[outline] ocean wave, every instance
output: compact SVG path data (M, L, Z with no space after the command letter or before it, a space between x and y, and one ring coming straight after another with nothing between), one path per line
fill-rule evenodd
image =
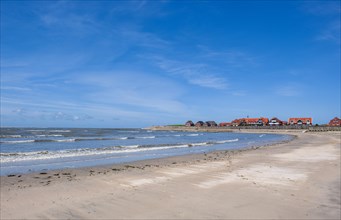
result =
M153 139L157 136L146 136L142 137L134 137L132 138L141 139Z
M63 139L59 140L55 140L53 141L60 142L74 142L78 139Z
M188 144L189 147L198 146L210 145L214 143L206 142L201 142L199 143L194 143Z
M36 132L47 131L45 130L39 129L36 129L32 130L26 130L32 132Z
M130 145L126 146L119 146L122 148L137 148L141 146L139 145Z
M202 136L204 134L200 133L195 133L193 134L188 134L184 136Z
M129 146L122 146L108 147L100 149L77 149L73 150L51 151L52 152L46 151L33 152L19 153L0 153L0 162L2 163L15 162L35 160L42 160L55 159L75 157L88 156L115 154L130 153L145 151L163 150L166 149L177 148L188 147L188 145L178 145L159 147L154 147L150 148L146 147L142 147L138 145L131 145Z
M141 131L137 131L133 130L134 131L128 130L119 130L116 132L123 133L138 133Z
M228 140L217 141L214 143L218 144L222 144L227 143L240 141L239 140L237 137L236 139Z
M19 135L0 135L0 138L20 138L23 136Z
M116 146L97 148L85 148L65 150L55 151L44 151L26 152L4 153L0 153L0 163L13 162L25 161L34 160L40 160L53 159L74 157L89 156L101 155L108 154L114 154L131 153L145 151L165 150L167 149L184 148L193 147L210 146L216 144L221 144L231 142L235 142L239 139L231 139L233 140L228 140L208 142L181 143L175 144L167 144L145 145L136 145ZM72 141L75 139L67 139L65 141Z
M56 133L60 132L58 133L64 133L71 132L71 130L46 130L49 132L58 132Z
M0 143L5 144L19 144L30 143L49 142L74 142L80 140L78 139L37 139L33 140L24 140L8 141L1 141Z
M1 141L0 143L7 144L18 144L34 142L40 143L43 142L69 142L88 141L92 141L111 140L122 140L131 139L135 139L135 137L119 137L115 138L79 138L61 139L36 139L11 141ZM57 137L61 137L59 136L54 136ZM33 137L34 138L32 135L31 138ZM40 136L43 137L45 136ZM48 137L47 135L46 137Z
M59 134L51 134L45 135L46 134L42 135L35 135L38 137L63 137L63 135Z
M37 140L19 140L15 141L1 141L0 143L13 144L28 143L32 143L36 141Z

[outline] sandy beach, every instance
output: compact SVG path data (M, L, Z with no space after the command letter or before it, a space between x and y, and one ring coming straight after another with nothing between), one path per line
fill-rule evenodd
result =
M1 176L1 219L340 219L340 175L340 132L324 132L314 133L290 132L298 137L288 143L259 147L248 150L223 151L206 154L181 156L164 159L149 160L127 164L99 167L57 171L50 171L23 175Z

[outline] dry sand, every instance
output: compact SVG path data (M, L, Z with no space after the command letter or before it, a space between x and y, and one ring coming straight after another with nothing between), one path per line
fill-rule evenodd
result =
M297 138L288 143L258 148L253 150L216 152L208 154L184 156L112 166L49 172L7 177L1 177L1 219L163 219L340 219L340 132L332 133L297 133Z

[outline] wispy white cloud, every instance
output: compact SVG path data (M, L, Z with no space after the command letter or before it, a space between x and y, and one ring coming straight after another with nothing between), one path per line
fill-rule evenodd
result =
M204 45L199 45L196 47L200 50L199 55L199 56L204 58L205 59L209 59L212 61L218 61L226 65L227 68L240 68L254 66L260 65L257 57L250 54L244 51L232 49L228 50L214 50Z
M4 68L19 68L28 66L30 64L26 61L20 61L16 59L6 59L2 57L0 61L1 63L1 67Z
M22 91L30 91L33 89L29 88L22 87L8 86L3 86L2 85L1 90L7 90Z
M111 13L104 15L107 19L111 20L110 24L103 23L103 20L99 19L95 11L90 10L84 11L79 10L75 5L69 2L65 3L61 2L50 4L49 7L42 7L35 12L40 19L42 25L56 32L51 31L50 33L61 35L68 35L72 34L79 35L83 38L96 36L99 42L94 43L97 45L115 46L115 52L118 48L136 46L150 48L157 48L167 46L169 42L150 32L143 30L143 26L139 21L141 17L143 18L147 16L150 12L154 17L157 16L157 8L162 8L160 3L153 3L146 1L129 1L125 2L108 2L104 5L111 9ZM130 18L125 20L124 22L118 22L122 16L126 16L127 12L131 14ZM90 5L94 7L105 7L99 4L95 2L91 2ZM153 6L148 7L149 3ZM107 28L109 24L111 28Z
M41 105L42 108L33 108L38 106L36 106L29 103L25 103L21 102L16 104L21 106L25 106L25 108L14 108L10 106L12 105L7 106L8 102L4 100L5 107L1 109L5 114L7 117L12 115L15 117L20 117L20 119L29 119L42 120L65 121L82 121L95 119L95 118L85 113L79 112L74 112L67 110L66 112L64 111L56 111L57 108L53 109L46 109L46 105ZM13 104L13 102L10 103Z
M225 79L217 77L213 75L200 75L202 76L197 76L189 77L188 79L189 83L196 85L198 85L204 87L218 89L226 89L228 86Z
M154 61L157 66L164 71L174 76L178 76L183 78L190 84L191 84L203 87L217 89L222 90L228 88L228 84L225 78L215 72L220 71L211 66L204 64L197 64L189 62L183 62L164 58L160 57L150 57L150 59Z
M340 20L336 21L335 21L329 24L326 28L322 30L320 34L317 35L316 40L329 41L336 42L334 43L340 44L340 40L341 36L340 31L341 33L341 27Z
M25 114L26 110L22 108L17 108L11 111L16 114L21 115Z
M111 2L110 7L110 13L112 16L116 16L121 14L125 15L129 13L131 17L140 19L151 16L156 17L162 17L169 14L170 13L169 11L165 11L163 7L166 5L168 1L159 1L139 0L135 0L131 1L125 1L117 3L118 2Z
M59 111L60 112L49 112L42 115L42 117L48 117L52 119L53 120L61 120L76 121L80 121L89 120L93 119L93 117L86 114L80 114L74 115Z
M243 90L240 91L238 90L234 91L231 93L233 96L239 96L240 97L248 95L247 94L247 92Z
M142 71L134 72L116 70L104 72L99 71L93 72L75 72L65 75L56 81L55 86L47 88L43 86L46 83L53 82L54 78L49 76L45 79L40 80L36 76L34 81L28 81L27 84L43 84L30 91L23 91L23 93L11 93L1 97L1 107L2 117L9 119L15 120L15 109L26 109L26 113L19 116L31 119L29 120L60 121L83 121L87 120L94 121L103 120L107 123L106 118L125 119L119 122L134 124L138 123L151 124L155 121L160 121L171 118L180 117L185 117L190 114L186 105L181 100L182 89L176 82L171 80L166 77L156 76L150 73L146 73ZM94 116L91 120L88 116Z
M302 94L302 87L304 86L298 83L288 83L290 84L282 85L277 85L275 89L276 94L281 96L290 97L294 97L301 96Z
M125 117L133 117L141 115L139 111L133 111L113 106L109 106L105 104L95 103L90 102L74 103L56 100L47 100L41 101L41 97L37 97L37 99L34 97L22 99L20 98L12 98L2 97L1 101L2 105L2 110L9 109L13 109L6 113L12 112L16 112L16 109L25 109L26 113L29 113L28 109L34 109L30 112L54 112L57 110L62 110L59 112L84 112L82 113L91 112L96 112L96 115L104 115L102 116L109 115L115 113ZM22 106L18 108L14 106ZM39 109L39 111L35 110Z
M195 49L187 54L186 58L174 52L163 53L163 55L145 55L140 57L148 62L153 64L158 67L163 71L169 74L169 75L179 77L185 79L190 84L213 89L222 90L231 89L231 84L228 78L229 74L256 67L256 66L260 65L258 58L246 52L239 50L215 50L205 45L197 45ZM169 47L176 47L176 46L170 44Z
M63 34L59 29L68 30L68 34L73 34L82 35L86 33L99 32L99 25L96 21L95 14L90 13L90 11L81 13L74 13L77 11L77 7L72 3L65 1L58 1L56 2L52 2L48 5L42 4L34 10L35 14L40 20L42 25L53 30L55 30L54 34L58 33Z
M322 17L326 20L325 24L319 30L314 39L322 41L330 41L335 43L340 44L340 40L341 36L340 34L341 30L340 20L341 12L341 8L340 1L308 1L304 3L302 8L305 12L315 16Z
M135 26L120 26L113 30L113 31L116 35L121 37L120 39L123 43L127 43L140 46L140 47L153 48L158 48L162 49L166 48L171 45L171 42L161 38L158 36L154 34L144 31L141 30L141 27Z
M339 1L305 1L302 6L302 9L306 12L316 15L325 15L336 14L341 13L341 6Z
M175 113L184 112L186 106L178 100L182 89L175 83L163 77L157 76L152 76L143 72L111 71L113 72L99 73L95 75L90 73L83 75L79 82L87 86L93 87L95 91L86 96L93 101L99 101L102 103L133 106L140 108L149 108L149 110L168 113Z

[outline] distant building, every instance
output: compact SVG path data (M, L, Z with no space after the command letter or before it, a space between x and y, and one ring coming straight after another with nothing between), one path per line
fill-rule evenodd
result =
M269 124L271 126L280 126L288 124L284 121L277 119L279 118L274 117L270 119Z
M329 126L341 126L341 119L337 117L333 118L331 121L330 119Z
M218 124L220 125L218 126L223 127L232 126L232 123L228 122L222 122Z
M289 118L288 123L288 124L293 125L312 125L312 118Z
M240 126L242 123L242 119L236 119L231 122L231 126Z
M195 126L197 127L201 127L204 126L204 122L203 121L200 121L196 122Z
M246 118L244 119L247 125L251 125L252 127L252 125L257 126L264 126L268 124L269 123L269 119L268 118L264 118L263 117L259 118Z
M259 118L246 118L236 119L231 122L232 126L264 126L268 124L270 119L261 117Z
M207 121L205 122L206 126L211 127L216 127L217 125L218 124L214 121Z
M185 125L187 127L195 126L194 125L194 123L190 120L186 122Z

